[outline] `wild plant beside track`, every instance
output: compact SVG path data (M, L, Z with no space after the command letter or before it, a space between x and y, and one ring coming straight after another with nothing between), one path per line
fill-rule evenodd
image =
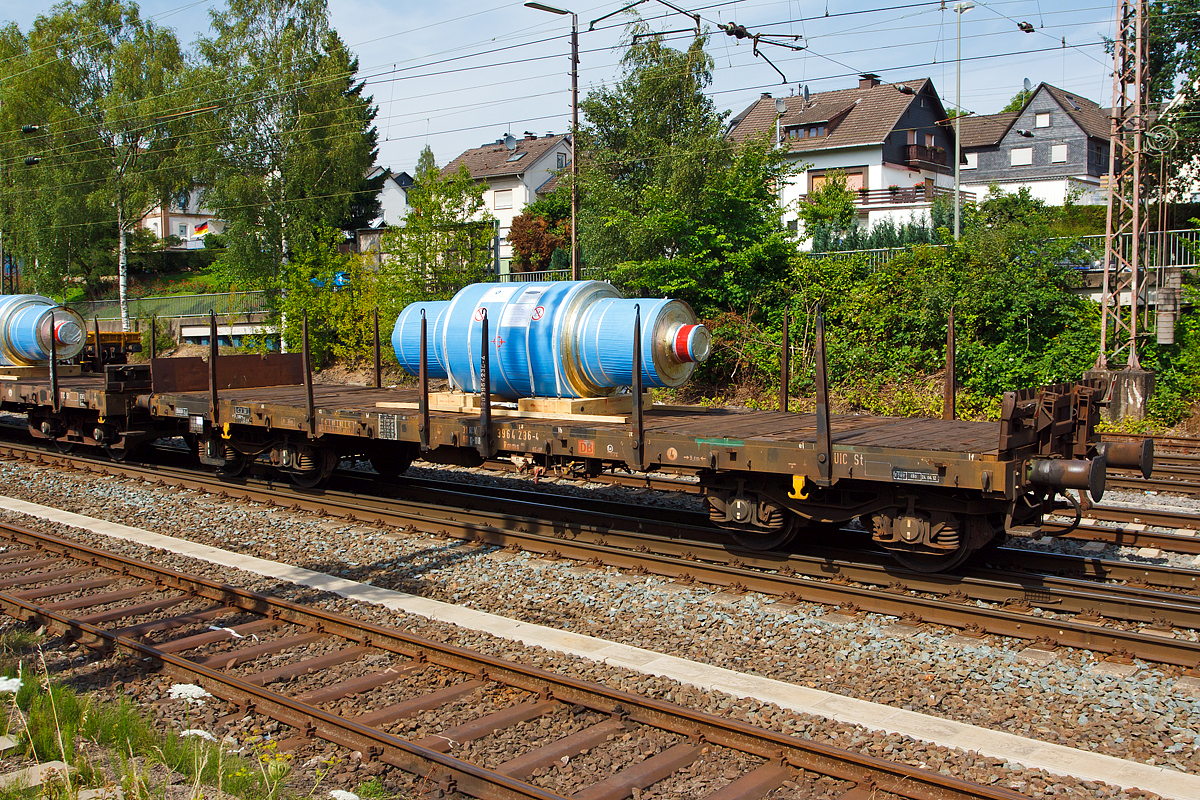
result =
M73 770L36 788L36 797L52 800L78 800L81 791L101 788L115 799L118 788L125 800L166 800L169 786L185 778L189 800L213 796L253 800L347 800L359 798L355 793L325 789L324 780L337 759L321 763L302 793L288 786L294 773L291 753L279 751L276 740L240 746L229 736L222 737L203 728L200 711L211 696L199 686L176 683L168 693L168 702L179 703L185 713L180 730L162 730L128 696L109 702L78 691L54 678L46 662L42 637L22 628L13 628L0 634L0 731L16 741L0 773L54 761L66 762ZM0 788L0 800L29 800L33 787ZM390 793L376 780L365 787L363 796L378 800Z

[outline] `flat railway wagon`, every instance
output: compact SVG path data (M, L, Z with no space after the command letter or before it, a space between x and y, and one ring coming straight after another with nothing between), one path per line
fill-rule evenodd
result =
M924 571L951 570L987 544L1012 533L1038 534L1044 513L1081 506L1069 490L1101 498L1107 466L1150 468L1152 443L1101 445L1095 428L1107 388L1101 381L1083 381L1006 394L999 423L829 414L824 391L823 324L818 323L818 392L816 414L652 404L642 395L640 320L633 336L631 393L592 398L521 398L516 403L492 401L486 312L481 319L476 392L430 392L429 376L432 347L426 346L423 321L417 389L380 388L377 331L375 386L313 385L306 344L303 354L219 355L214 343L207 358L150 358L149 363L100 365L101 371L72 373L48 366L0 376L0 408L27 416L31 435L64 450L77 446L101 447L118 460L155 439L183 436L196 445L200 461L233 479L252 467L282 472L300 487L318 490L342 458L367 458L384 480L396 480L414 460L476 467L490 458L509 458L584 477L612 469L685 471L696 475L705 492L711 520L741 546L760 550L782 548L805 527L830 530L856 519L904 566Z

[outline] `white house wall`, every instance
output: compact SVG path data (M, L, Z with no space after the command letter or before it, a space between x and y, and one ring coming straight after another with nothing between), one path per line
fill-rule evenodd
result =
M1000 191L1007 194L1015 193L1024 188L1028 188L1032 196L1043 201L1048 205L1061 206L1065 204L1070 194L1072 202L1078 205L1103 205L1107 203L1107 193L1093 180L1081 180L1073 178L1050 178L1043 180L1031 180L996 183ZM978 201L986 199L990 185L981 183L967 183L969 175L962 175L963 189L975 193Z
M391 227L401 226L409 211L406 193L395 180L389 177L384 183L379 195L381 206L381 216L371 222L371 227L378 227L382 222Z
M500 260L510 260L513 254L508 238L513 219L523 211L525 207L536 200L536 190L551 179L558 168L557 154L562 153L569 161L570 145L565 141L543 153L522 175L487 178L487 188L484 193L483 199L488 212L497 219L500 239ZM496 191L511 190L512 207L507 209L496 209Z
M924 183L927 177L933 177L936 186L949 189L953 188L953 176L929 170L923 171L902 165L883 162L883 146L864 146L856 148L845 148L823 152L798 153L794 156L797 161L809 164L808 168L785 186L782 198L785 205L784 223L798 220L797 209L801 198L807 194L810 172L866 166L867 190L883 190L893 185L907 188ZM929 202L918 203L859 206L858 224L868 230L886 219L897 225L915 221L929 220ZM802 251L811 248L811 240L807 239L799 244ZM802 223L797 224L803 236Z
M877 171L882 161L882 149L879 145L854 148L840 148L836 150L796 153L792 155L794 162L808 165L805 171L796 176L783 188L782 199L785 209L784 217L785 224L798 219L797 210L800 199L808 194L809 178L810 172L868 166L868 188L885 188L876 185Z

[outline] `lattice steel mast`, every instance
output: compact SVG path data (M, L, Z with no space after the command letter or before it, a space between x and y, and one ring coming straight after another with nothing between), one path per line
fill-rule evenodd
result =
M1144 163L1150 76L1147 55L1148 18L1145 0L1122 0L1114 51L1113 98L1109 161L1109 194L1107 216L1100 343L1096 370L1108 369L1110 341L1115 344L1111 354L1114 359L1127 348L1126 369L1141 370L1138 354L1138 305L1146 262L1145 253L1149 216L1142 205L1148 190L1142 183L1148 175ZM1128 315L1122 314L1122 299L1128 297Z

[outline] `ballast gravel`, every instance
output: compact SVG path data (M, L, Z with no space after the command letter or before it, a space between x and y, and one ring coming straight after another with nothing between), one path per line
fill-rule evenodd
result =
M1200 698L1174 689L1182 670L1138 662L1135 676L1118 678L1093 672L1098 660L1092 653L1062 649L1050 664L1033 663L1020 656L1027 642L991 636L964 644L953 630L928 627L901 639L888 630L895 618L866 614L847 622L831 608L803 603L784 607L757 593L733 599L706 588L547 561L458 542L318 518L307 514L105 476L80 474L14 461L0 462L4 493L30 501L527 621L596 636L715 665L1083 749L1187 772L1200 768ZM15 522L168 566L409 630L414 633L790 733L1037 796L1105 797L1149 795L1039 773L987 758L780 709L569 656L557 654L290 585L281 585L238 571L11 514Z

